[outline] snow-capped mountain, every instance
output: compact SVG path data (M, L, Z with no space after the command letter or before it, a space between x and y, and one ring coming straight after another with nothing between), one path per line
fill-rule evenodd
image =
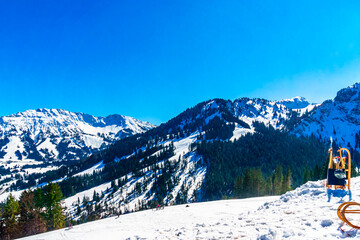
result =
M256 99L243 98L237 99L233 101L221 99L215 99L200 103L192 108L188 109L165 124L164 124L153 131L160 132L165 128L170 133L175 133L184 129L190 132L194 132L197 130L204 131L204 128L216 119L220 119L225 124L234 124L234 129L232 133L232 140L236 139L248 133L254 133L254 122L259 122L263 123L267 126L271 125L274 129L285 129L285 124L291 117L300 117L305 113L313 108L317 105L308 103L305 98L295 97L296 98L279 101L269 101L269 100L254 98Z
M234 101L219 99L210 100L198 104L158 127L151 129L136 137L129 137L116 142L98 154L94 154L87 160L52 175L56 176L60 182L70 177L76 179L93 174L97 183L80 180L83 184L73 186L71 192L64 192L65 195L81 192L70 198L74 200L93 197L94 190L101 186L103 198L99 200L99 204L111 206L120 202L128 202L126 206L122 204L121 211L125 212L139 208L139 201L144 204L149 204L158 198L159 190L165 204L171 204L196 201L201 196L200 192L207 172L207 167L202 158L191 146L197 141L208 140L229 140L234 141L249 133L256 133L259 122L265 126L271 126L275 129L285 129L290 119L300 117L304 109L312 106L303 98L296 98L284 101L270 101L263 99L240 98ZM49 110L43 109L4 117L2 127L3 143L2 150L9 150L4 155L16 171L6 173L7 179L1 178L5 183L3 189L8 189L15 181L8 182L11 173L26 172L22 180L17 181L11 189L26 188L55 180L47 175L36 175L36 173L58 169L51 166L28 167L31 158L36 153L39 159L45 159L52 156L54 160L71 159L81 156L77 151L82 151L84 157L96 148L100 147L122 136L143 131L153 126L126 117L118 116L110 116L106 118L97 118L89 115L72 113L61 110ZM167 182L167 194L158 188L159 180ZM75 204L74 208L68 207L69 213L74 214L78 210ZM121 191L108 181L117 179L115 186L121 186ZM161 180L164 172L169 172L165 179ZM21 169L17 169L20 163L24 164ZM106 199L111 195L112 201ZM156 172L157 168L164 169Z
M75 221L83 222L112 215L118 212L124 213L146 209L160 204L171 205L214 199L230 196L235 192L235 181L244 175L246 168L251 168L252 174L258 174L257 169L264 173L263 179L272 181L269 186L275 191L275 186L284 186L275 182L277 169L276 165L284 166L282 171L284 175L286 166L293 173L291 182L301 184L305 170L315 173L327 158L325 143L315 138L297 138L296 136L316 135L327 139L331 136L340 143L342 138L347 139L353 136L357 140L359 134L357 129L360 123L357 119L360 99L359 83L341 91L335 99L326 101L320 105L312 104L300 97L277 101L270 101L263 99L240 98L233 101L221 99L214 99L200 103L188 109L169 121L138 135L120 139L103 150L93 154L70 167L66 167L45 175L32 174L31 169L26 169L27 173L23 178L9 187L15 196L19 196L21 189L42 185L49 181L57 181L66 197L67 214ZM0 202L5 199L9 192L0 193ZM239 180L244 191L245 177ZM350 135L331 135L335 133L346 132ZM264 236L271 233L272 229L267 228ZM334 124L342 129L330 129ZM205 195L211 191L216 192L212 195ZM220 188L223 192L216 193ZM282 176L278 179L288 179ZM352 144L358 144L356 140ZM214 186L210 190L208 186Z
M289 108L292 109L302 109L307 107L311 104L303 97L296 96L296 97L289 99L285 99L277 101L276 102L276 103L284 105Z
M0 118L0 161L34 160L41 161L64 160L77 160L89 154L94 150L97 150L121 138L146 131L155 126L149 123L138 120L131 117L116 115L111 115L107 117L96 117L91 115L80 113L75 113L59 109L38 109L36 110L30 110Z
M93 155L91 159L92 165L73 167L66 177L83 178L92 174L99 180L98 184L85 184L89 180L80 180L83 186L74 186L76 194L67 199L68 213L78 220L83 216L79 212L85 212L86 206L78 203L78 199L88 199L89 203L96 195L102 196L97 199L97 205L120 209L123 213L136 210L152 204L160 199L167 205L198 201L201 197L201 190L208 170L203 158L196 150L192 148L192 144L198 141L219 139L233 141L248 133L256 132L256 123L262 123L266 126L270 125L276 129L284 129L288 120L294 116L301 116L281 103L260 99L241 98L234 101L229 101L221 99L216 99L203 102L187 110L171 120L136 137L131 137L123 139L108 147L104 153ZM74 171L74 169L82 169L82 171ZM160 186L166 185L165 190ZM130 165L136 168L131 170ZM304 104L307 108L310 104Z
M308 135L306 136L314 135L322 138L328 140L331 138L337 142L341 146L345 147L350 146L359 150L360 148L360 84L357 83L347 88L345 88L339 91L334 99L325 101L314 111L305 118L295 127L294 132L299 135Z
M130 117L119 115L111 115L107 117L96 117L88 114L71 112L59 109L38 109L36 110L29 110L8 116L0 117L0 172L0 183L6 182L10 183L19 178L19 174L44 173L48 171L58 169L62 164L83 158L122 138L147 131L155 126L153 125ZM14 178L14 174L18 174L18 177ZM0 193L2 188L0 185Z
M297 112L301 115L303 115L307 112L309 112L319 105L320 104L312 104L307 101L304 97L300 97L298 96L290 99L286 99L278 101L275 102L278 104L280 104L285 106L288 108L293 110Z

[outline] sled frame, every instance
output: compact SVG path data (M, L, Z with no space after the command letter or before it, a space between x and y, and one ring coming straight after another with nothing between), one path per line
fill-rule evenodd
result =
M351 227L356 229L360 229L360 226L355 224L349 220L347 215L352 214L360 214L360 204L356 202L344 202L339 206L337 210L337 214L340 220ZM349 206L359 206L359 209L355 209L347 210ZM342 230L341 227L340 229Z

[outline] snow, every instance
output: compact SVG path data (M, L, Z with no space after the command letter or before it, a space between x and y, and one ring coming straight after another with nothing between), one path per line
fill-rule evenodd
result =
M38 151L39 150L42 149L46 150L54 156L58 156L59 153L58 152L56 148L56 145L52 143L51 142L49 138L47 138L47 139L37 146ZM43 155L44 158L45 154L43 154L40 150L39 153Z
M46 167L41 167L33 168L29 168L25 169L25 171L27 174L40 173L46 173L46 172L55 170L59 168L58 166L48 166Z
M102 163L104 162L102 161L100 161L100 162L89 168L81 172L74 175L73 176L73 177L80 176L87 174L90 175L97 171L101 170L106 165Z
M110 218L75 226L70 230L63 229L30 237L23 239L46 239L50 240L54 239L76 239L80 240L103 239L142 239L194 239L198 237L218 239L227 236L239 237L242 231L238 227L229 225L228 222L236 222L238 217L238 213L256 209L265 202L278 198L280 197L263 197L261 198L254 198L239 200L218 201L203 203L196 203L187 205L181 205L166 207L162 210L149 210L128 214Z
M111 187L111 183L110 182L99 185L95 188L92 188L88 190L75 194L75 195L65 199L65 206L69 207L71 206L78 201L79 198L82 201L84 197L88 198L91 200L93 196L94 190L98 193L105 192L106 190L107 189Z
M128 200L128 204L121 204L121 211L124 212L125 208L131 211L136 209L139 201L142 202L147 196L154 182L152 179L145 187L145 191L140 194L134 194L134 190L137 182L142 183L154 173L148 167L142 170L146 176L140 177L133 177L131 173L126 176L128 180L125 185L112 194L112 198L109 198L111 191L105 191L111 187L111 183L109 182L78 193L71 197L67 198L64 202L67 209L66 212L70 214L74 213L77 209L77 202L79 198L82 201L84 197L92 200L94 191L100 194L104 193L104 198L100 201L103 205L105 200L108 206L118 207L120 202L124 202L124 198ZM165 198L165 202L168 204L173 204L175 199L183 184L188 188L188 196L187 200L190 202L194 201L195 197L196 191L200 189L206 174L206 167L200 167L196 168L196 163L202 158L193 153L189 153L189 146L197 139L198 131L188 137L174 141L175 155L168 160L177 162L180 157L183 164L184 162L184 168L174 174L179 179L179 183L174 188L171 193L173 197L172 199ZM102 161L89 168L75 175L78 176L86 174L91 174L95 171L98 171L105 166ZM165 146L169 145L172 141L166 141L158 144ZM115 157L114 161L120 161L121 159ZM156 155L158 151L153 154ZM125 176L122 177L124 180ZM146 200L151 200L151 198Z
M1 194L1 190L0 193L0 203L4 202L10 195L10 194L16 198L18 201L20 197L22 192L24 191L22 190L19 191L13 191L10 193L11 192L6 192Z
M77 160L92 153L94 149L99 149L125 136L120 133L126 132L126 135L130 134L141 133L155 126L130 117L118 115L113 115L106 117L95 117L87 114L71 112L59 109L36 109L14 114L0 118L0 141L5 140L0 147L0 151L4 153L0 159L0 165L12 171L13 175L17 174L22 175L36 173L44 173L48 171L57 169L59 167L50 165L53 160ZM11 181L0 185L0 194L9 187L10 184L17 180L12 175L8 174L0 176L0 180ZM69 141L68 149L63 148ZM41 164L42 168L35 166ZM60 142L64 144L59 147Z
M86 146L90 146L94 148L100 148L101 146L104 142L104 140L100 137L89 135L85 135L81 137L83 138L81 139L83 139Z
M79 147L100 148L104 143L107 144L120 138L116 134L122 131L130 132L130 134L141 133L149 129L154 127L154 125L127 116L115 115L107 117L96 117L81 113L76 113L58 109L43 109L31 110L3 117L0 117L0 129L1 137L8 136L9 142L5 146L1 146L1 150L7 153L0 161L16 161L18 158L15 153L17 150L21 153L26 152L24 145L29 144L25 138L29 138L33 140L38 150L47 150L50 154L51 158L56 159L59 153L55 146L62 140L65 139L73 141L70 147L81 148ZM30 152L28 152L21 158L26 159ZM43 157L47 158L44 153L40 152ZM105 122L106 118L110 121Z
M230 141L232 141L236 140L245 135L248 133L255 133L255 131L251 129L247 129L242 127L240 127L237 123L233 132L233 136L230 139Z
M301 123L294 128L294 133L300 136L309 136L313 134L326 140L327 140L331 137L341 146L350 146L359 150L359 148L356 143L356 139L355 135L360 131L360 109L359 111L360 89L359 84L353 84L355 85L343 89L338 92L336 97L332 100L328 100L322 103L317 109L310 114L308 118L303 119Z
M348 232L360 239L360 233L348 227L343 227L345 233L340 232L338 228L341 222L337 216L337 210L341 199L333 197L328 203L324 179L316 182L309 182L281 196L277 196L195 203L185 205L169 206L161 210L148 210L104 219L75 226L71 229L63 229L29 237L23 239L47 239L51 240L74 239L203 239L336 239L342 239ZM354 201L360 202L360 177L352 178L352 189ZM348 200L346 196L344 200Z
M18 136L12 136L10 137L9 138L10 142L4 147L3 146L2 150L6 149L7 152L3 158L5 159L9 159L13 161L15 161L19 160L17 154L16 156L15 152L18 151L21 153L25 150L24 146L22 142Z

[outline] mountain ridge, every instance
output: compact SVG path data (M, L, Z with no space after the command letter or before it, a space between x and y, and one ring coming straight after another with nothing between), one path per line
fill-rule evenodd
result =
M86 213L88 206L118 208L122 213L142 209L159 203L168 205L199 201L204 199L205 184L227 181L227 185L221 193L208 194L209 198L220 198L234 195L234 179L244 180L245 168L251 168L253 172L263 169L263 179L270 179L272 185L267 187L267 193L275 192L272 188L276 186L274 174L285 174L286 168L291 167L298 185L306 168L300 164L301 160L305 161L311 169L315 168L319 177L319 170L326 152L323 142L310 138L296 138L294 129L305 119L317 112L322 105L311 104L303 97L274 101L258 98L241 98L233 100L212 99L199 103L159 126L142 133L130 136L116 141L100 151L90 155L71 167L63 167L44 176L29 173L10 186L11 190L18 190L52 181L58 182L70 202L67 211L76 221L84 221L88 215L95 214L99 217L104 217L110 210ZM314 153L318 158L315 163L309 161ZM288 164L287 158L296 159L296 163ZM278 170L276 164L284 164L284 170ZM80 203L77 199L85 199L84 203ZM281 146L275 144L280 138ZM250 150L259 153L253 155ZM293 150L298 146L302 148ZM282 154L281 158L276 156Z
M334 99L327 100L317 107L317 110L312 112L301 121L301 123L296 126L293 132L299 136L303 135L307 136L314 135L323 139L331 140L330 138L337 142L341 146L354 148L358 151L360 148L360 137L359 139L360 131L360 83L355 83L355 84L338 91Z
M155 125L138 120L134 118L115 114L104 117L96 117L89 114L72 112L61 109L54 109L40 108L42 109L28 110L6 116L0 117L0 168L4 173L0 175L0 183L6 181L13 182L11 175L17 174L16 180L27 174L36 173L44 173L58 169L61 165L82 159L114 142L119 139L146 131Z

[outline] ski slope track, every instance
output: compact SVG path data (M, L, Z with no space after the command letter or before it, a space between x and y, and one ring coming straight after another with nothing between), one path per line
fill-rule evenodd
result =
M334 198L328 203L325 185L325 179L314 182L309 182L281 196L264 197L234 200L226 200L165 207L163 210L149 210L112 217L75 226L71 229L62 229L38 235L31 236L23 239L36 240L44 239L51 240L80 239L88 240L95 239L266 239L342 239L350 232L352 237L360 238L360 232L350 230L350 228L345 227L345 234L338 230L340 223L336 211L340 203L340 198ZM353 200L360 201L360 177L352 179Z

